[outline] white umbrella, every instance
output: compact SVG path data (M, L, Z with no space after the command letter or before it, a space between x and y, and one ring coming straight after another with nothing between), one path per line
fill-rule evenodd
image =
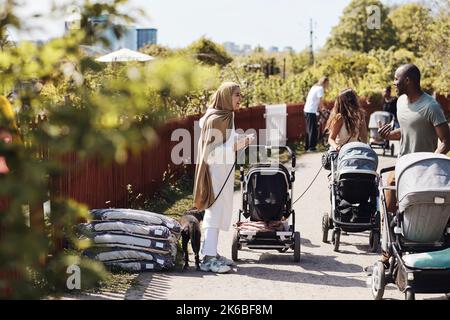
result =
M103 62L114 62L135 61L149 61L154 59L153 57L142 53L125 48L118 50L97 58L96 61Z

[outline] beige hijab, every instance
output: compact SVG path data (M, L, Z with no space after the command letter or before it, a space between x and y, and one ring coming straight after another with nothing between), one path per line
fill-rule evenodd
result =
M210 207L215 200L215 197L208 165L206 161L210 152L217 146L223 144L228 140L233 124L233 118L232 95L235 90L239 88L238 84L231 82L224 82L218 89L211 98L211 102L208 108L208 112L202 128L198 145L198 151L195 174L194 187L194 206L199 210L203 210ZM221 140L213 134L221 132Z

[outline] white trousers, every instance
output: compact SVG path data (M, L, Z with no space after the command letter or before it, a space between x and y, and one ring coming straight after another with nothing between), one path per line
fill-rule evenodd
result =
M214 256L214 258L217 254L217 247L218 243L219 229L217 228L204 228L204 239L202 252L204 256Z

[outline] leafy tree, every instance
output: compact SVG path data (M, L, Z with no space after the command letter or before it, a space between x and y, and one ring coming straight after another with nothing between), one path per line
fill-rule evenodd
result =
M166 101L179 99L189 92L203 89L215 84L214 74L208 69L181 58L146 64L135 63L104 65L80 53L80 44L84 43L93 35L82 28L40 46L23 41L15 47L8 47L0 52L0 72L2 76L2 85L5 92L15 90L17 94L14 104L17 111L18 134L22 138L11 145L0 142L0 152L6 159L10 172L0 177L0 200L8 199L8 204L0 207L0 296L12 298L35 298L43 296L51 290L66 290L67 267L76 263L81 269L81 289L91 286L106 275L102 265L80 256L78 251L89 246L89 242L79 240L73 232L73 227L79 220L88 218L87 207L72 200L60 192L54 182L65 169L62 160L68 153L74 153L78 158L97 157L105 162L114 161L121 163L127 160L128 151L136 152L155 141L155 127L165 120L170 109ZM91 4L88 0L81 9L82 27L89 17L104 14L123 17L119 7L125 1L117 0L104 4ZM1 18L3 28L18 21L14 13L18 8L13 1L8 1L8 10ZM42 212L42 203L50 199L51 211L44 224ZM10 118L0 116L0 127L14 129ZM68 251L57 250L55 239L66 239Z
M371 51L369 54L378 60L382 68L380 71L380 78L385 84L385 86L392 84L394 77L395 72L398 67L405 64L410 63L414 63L418 60L414 53L405 49L400 49L396 50L393 46L388 50L384 50L380 49Z
M422 51L423 53L418 63L423 73L424 79L424 86L437 92L446 95L450 95L450 81L449 77L450 69L450 21L448 18L450 14L450 1L444 0L437 4L435 8L438 13L433 22L428 29L425 37L426 41L424 43Z
M405 49L415 53L417 55L419 55L424 43L428 40L426 38L429 33L429 28L432 23L433 19L429 8L417 3L410 3L398 7L390 12L389 17L393 24L398 40L397 47Z
M307 69L310 65L310 51L305 49L297 54L291 54L292 64L292 72L296 74L301 73Z
M347 49L355 51L368 52L373 49L379 49L377 48L387 49L396 43L396 35L391 21L388 16L388 9L378 0L353 0L344 10L343 14L340 19L339 24L332 29L331 35L326 44L326 48L336 48Z
M139 50L141 52L145 54L147 54L154 57L167 57L173 54L172 50L164 46L155 44L149 44Z
M20 24L19 18L12 12L12 8L16 5L14 1L9 0L7 1L3 1L0 18L0 50L4 50L6 47L11 46L11 42L9 40L7 26L18 27Z
M199 61L207 65L213 65L224 66L228 64L233 60L225 50L224 47L204 37L202 37L187 47L183 52L194 57Z

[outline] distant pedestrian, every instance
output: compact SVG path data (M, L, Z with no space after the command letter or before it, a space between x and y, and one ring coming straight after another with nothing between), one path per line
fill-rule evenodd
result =
M310 90L308 94L304 108L304 112L306 125L305 150L312 152L316 151L316 148L318 137L317 115L318 111L323 108L325 91L329 85L329 79L325 76L320 79Z
M394 128L399 128L399 125L397 115L397 97L391 95L391 86L388 86L384 89L383 94L383 110L392 114L394 121Z

